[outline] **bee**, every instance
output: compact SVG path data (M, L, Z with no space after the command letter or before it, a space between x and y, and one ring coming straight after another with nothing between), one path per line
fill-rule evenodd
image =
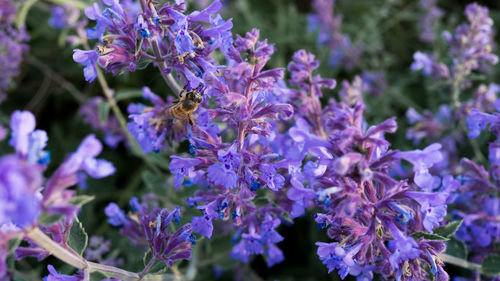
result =
M102 37L97 47L97 50L100 56L105 55L110 53L114 51L115 50L114 48L110 46L113 42L116 37L117 36L110 35Z
M169 107L169 112L172 117L176 119L184 121L185 119L192 127L194 123L192 117L192 113L197 110L199 105L203 100L203 93L200 93L198 89L188 91L184 88L179 95L178 99L174 100L173 105Z

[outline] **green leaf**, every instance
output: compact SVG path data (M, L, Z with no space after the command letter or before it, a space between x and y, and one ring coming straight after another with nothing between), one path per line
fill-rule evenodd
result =
M143 280L152 281L160 281L173 280L177 280L176 276L172 274L148 274L144 276Z
M16 237L9 240L8 241L7 245L8 253L11 254L12 254L22 241L22 237Z
M86 204L90 202L95 199L95 196L83 195L77 195L79 196L74 196L72 200L70 202L71 205L75 205L76 206L81 207Z
M452 236L448 242L447 240L446 247L446 254L448 254L452 256L466 260L467 258L468 253L466 244L462 241L453 237Z
M100 281L108 278L108 276L103 273L99 271L94 271L96 272L91 272L90 275L90 281Z
M151 249L147 249L149 250L144 254L143 259L143 263L145 267L149 262L152 257L152 251Z
M136 70L141 70L146 68L151 62L151 60L142 56L141 56L136 64Z
M165 263L161 260L155 260L155 261L148 271L147 273L154 274L158 274L166 272L166 271L168 268ZM143 257L143 260L144 266L148 266L147 265L153 257L151 249L149 249L145 254Z
M158 175L155 174L150 171L144 171L141 176L143 181L145 184L147 189L155 194L161 194L165 192L166 190L166 178L162 176Z
M110 104L107 101L103 101L98 104L98 116L100 124L102 125L106 124L107 120L108 120L110 108Z
M138 89L127 89L123 90L117 91L114 97L117 102L123 100L125 100L133 98L139 98L143 96L142 90Z
M64 217L64 216L60 214L56 214L42 213L42 214L39 218L39 224L44 226L48 226L56 223Z
M293 219L291 219L289 212L284 212L282 216L282 220L283 219L293 224Z
M434 229L434 233L439 235L445 237L449 238L454 235L461 225L463 221L464 220L460 220L458 221L454 221L449 223L445 226L437 227L439 228Z
M414 238L414 239L418 239L422 237L425 239L423 240L434 241L448 241L449 239L440 235L428 233L422 232L416 232L410 235L410 236Z
M68 245L80 255L82 255L87 247L88 243L88 236L78 218L75 218L75 219L67 236Z
M500 273L500 255L494 255L494 254L486 257L483 262L481 267L481 271L485 274L490 275L499 275Z

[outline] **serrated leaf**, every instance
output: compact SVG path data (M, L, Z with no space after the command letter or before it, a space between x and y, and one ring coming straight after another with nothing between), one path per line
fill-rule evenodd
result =
M422 232L417 232L409 235L415 239L418 239L422 237L425 239L423 240L434 241L448 241L449 239L445 237L435 234L428 233Z
M488 255L483 261L481 268L482 273L489 275L496 275L500 274L500 255Z
M64 216L60 214L55 214L43 213L40 216L38 221L40 225L47 226L51 225L58 222L60 220L64 217Z
M449 223L445 226L439 227L435 229L434 228L434 233L444 237L450 238L452 236L457 232L460 227L463 221L464 220L460 220L458 221L454 221Z
M110 104L108 102L104 101L103 101L98 104L98 118L101 125L103 125L107 123L109 115L110 108Z
M453 237L452 236L448 242L447 240L446 247L446 254L448 254L452 256L466 260L467 258L468 253L466 244L462 241Z
M143 96L143 94L142 90L138 89L125 89L127 90L123 90L117 91L114 97L117 102L123 100L125 100L133 98L138 98Z
M76 218L75 219L71 228L67 235L68 246L69 246L76 252L80 255L83 255L84 252L87 247L88 243L88 236L83 227L80 221Z
M95 196L83 195L77 195L79 196L74 196L72 200L70 202L71 205L75 205L76 206L81 207L86 204L90 202L95 199Z

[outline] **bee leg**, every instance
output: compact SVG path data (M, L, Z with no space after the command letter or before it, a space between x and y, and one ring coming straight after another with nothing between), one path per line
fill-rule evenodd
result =
M191 126L192 128L194 125L194 121L191 114L188 114L188 119L187 117L188 122Z

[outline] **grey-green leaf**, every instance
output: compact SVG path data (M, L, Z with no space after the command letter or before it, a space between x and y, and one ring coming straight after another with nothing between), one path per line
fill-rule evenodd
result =
M490 275L499 275L500 273L500 255L488 255L484 260L481 267L481 271L485 274Z
M466 260L467 258L468 252L466 244L462 241L453 237L452 236L448 242L447 240L446 249L446 254L448 254L452 256Z
M412 234L411 233L411 237L415 238L413 239L418 239L422 237L425 239L423 240L434 241L448 241L449 239L445 237L435 234L428 233L422 232L416 232Z
M100 281L108 278L108 276L107 276L101 272L97 271L93 272L91 272L90 275L90 281Z
M463 221L464 220L457 220L459 221L454 221L449 223L445 226L439 227L435 229L434 228L434 233L444 237L451 238L449 237L453 236L460 227Z
M59 214L54 214L42 213L39 218L39 220L38 220L40 225L47 226L51 225L57 222L63 218L63 215Z
M84 252L87 247L88 243L88 236L80 221L76 218L75 219L71 228L67 235L68 246L69 246L76 252L80 255L83 255Z
M72 200L70 202L71 205L74 205L80 207L90 202L95 199L95 196L83 195L77 195L79 196L74 196Z

